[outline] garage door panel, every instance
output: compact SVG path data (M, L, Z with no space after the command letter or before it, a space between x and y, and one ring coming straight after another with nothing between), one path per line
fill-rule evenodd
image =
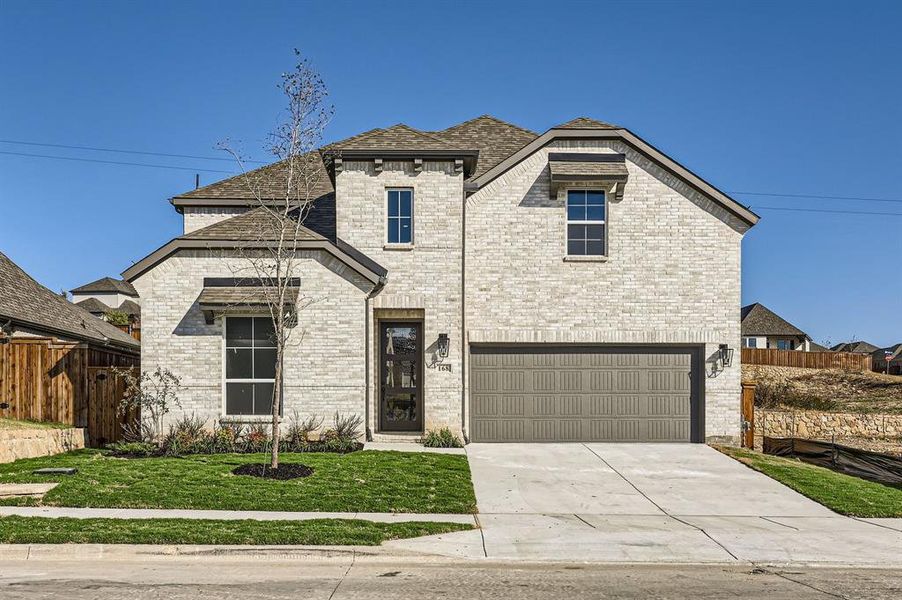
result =
M471 364L471 428L473 441L689 441L692 434L692 386L693 350L688 348L645 347L633 350L601 347L568 348L564 347L523 347L473 348Z

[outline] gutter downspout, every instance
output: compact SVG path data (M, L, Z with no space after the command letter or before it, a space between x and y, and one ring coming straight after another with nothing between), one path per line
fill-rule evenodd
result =
M464 185L462 191L461 245L461 334L460 338L461 350L461 427L464 444L469 442L468 433L466 406L467 392L468 392L466 383L468 343L467 338L466 307L466 213L467 200L466 185Z
M370 293L366 296L364 305L365 313L365 402L365 414L364 418L365 428L365 439L372 442L373 430L370 425L370 381L371 375L370 348L371 344L370 333L371 326L370 319L370 301L385 285L387 280L387 276L380 276L378 283L376 283Z

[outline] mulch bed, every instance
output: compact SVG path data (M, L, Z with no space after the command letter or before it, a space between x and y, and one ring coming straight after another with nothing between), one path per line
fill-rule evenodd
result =
M244 475L279 480L287 480L306 477L312 475L314 471L312 468L302 464L293 463L281 464L277 469L273 469L268 465L256 463L240 465L231 471L236 475Z

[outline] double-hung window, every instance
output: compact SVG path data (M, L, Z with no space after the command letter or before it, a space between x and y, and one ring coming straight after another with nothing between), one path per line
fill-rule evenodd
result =
M413 228L413 189L387 189L387 243L392 244L411 244Z
M276 361L276 348L273 322L270 317L236 317L225 317L225 377L226 415L271 415Z
M567 194L567 256L602 256L606 255L605 241L606 213L605 192L596 190L569 190Z

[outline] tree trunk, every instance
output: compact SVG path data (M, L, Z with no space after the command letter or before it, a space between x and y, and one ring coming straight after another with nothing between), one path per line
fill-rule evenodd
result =
M279 413L282 382L282 361L283 349L280 343L277 347L276 365L272 404L272 427L271 468L276 470L279 466L279 444L280 440L279 421Z

